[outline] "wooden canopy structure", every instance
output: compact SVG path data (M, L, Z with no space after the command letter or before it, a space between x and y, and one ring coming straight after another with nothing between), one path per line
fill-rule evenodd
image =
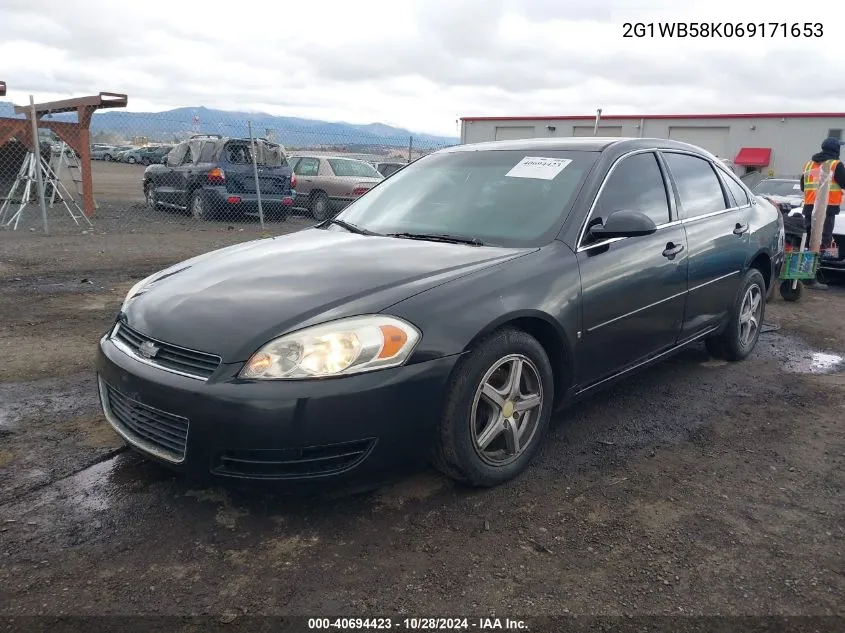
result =
M49 128L77 154L80 163L83 193L83 211L87 217L91 217L95 211L91 165L89 130L91 119L94 112L101 109L126 107L128 100L127 95L107 92L102 92L97 95L38 104L34 105L35 116L38 127ZM0 117L0 147L14 137L37 155L40 149L38 139L33 137L31 121L33 106L15 106L15 113L27 115L25 119ZM68 112L77 112L77 122L44 121L43 116ZM5 90L5 85L0 81L0 90Z

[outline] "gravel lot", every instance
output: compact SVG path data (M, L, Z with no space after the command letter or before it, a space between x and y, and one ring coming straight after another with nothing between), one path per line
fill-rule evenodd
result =
M92 231L58 217L45 237L37 220L17 231L0 230L0 479L0 611L1 615L208 614L229 621L244 614L431 615L654 614L845 615L845 430L845 367L835 354L845 354L845 291L807 292L801 304L787 304L777 298L766 308L769 327L752 358L738 365L713 361L702 348L694 348L562 414L533 467L518 480L491 491L468 491L431 472L407 474L362 493L293 498L269 491L199 489L126 449L97 411L92 366L95 345L133 281L180 259L260 235L255 223L201 223L109 197L100 178L101 208ZM272 235L297 229L308 221L295 218L267 226Z

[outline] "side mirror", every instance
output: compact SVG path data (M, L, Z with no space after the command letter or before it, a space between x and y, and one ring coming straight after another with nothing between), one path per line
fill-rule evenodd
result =
M622 210L611 213L604 224L598 224L590 228L590 233L593 237L603 239L649 235L655 233L657 229L656 225L652 219L644 214L635 211Z

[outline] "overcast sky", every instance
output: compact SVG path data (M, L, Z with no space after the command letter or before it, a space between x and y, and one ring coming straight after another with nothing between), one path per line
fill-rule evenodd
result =
M128 93L131 111L152 111L194 105L359 123L382 122L422 132L456 135L459 116L593 114L598 106L607 114L845 110L845 76L842 72L842 36L829 3L783 3L783 8L755 2L737 12L737 3L720 0L682 3L659 0L450 0L286 1L232 0L225 2L182 0L0 0L0 78L9 84L9 99L23 104L31 93L41 101L106 91ZM623 38L623 22L732 21L801 24L807 19L806 5L823 22L824 37L711 38ZM633 4L650 9L622 11Z

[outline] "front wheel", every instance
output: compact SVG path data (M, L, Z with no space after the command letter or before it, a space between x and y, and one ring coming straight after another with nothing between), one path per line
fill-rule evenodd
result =
M105 156L104 154L103 160L108 162L112 161L112 156L108 154L106 154Z
M129 157L127 160L127 162L131 164L135 164L137 162L135 158L133 157Z
M715 348L710 352L717 350L721 352L724 359L731 361L739 361L745 359L754 349L760 336L765 310L765 302L766 288L765 281L759 270L752 268L746 272L734 305L727 328L716 339L711 341L707 346Z
M523 331L508 328L499 331L483 341L456 366L447 395L434 454L434 465L448 476L475 486L488 487L503 483L519 475L528 465L541 443L549 424L554 397L554 379L548 356L537 340Z
M152 185L149 184L144 187L144 193L147 205L150 210L156 210L158 206L155 195L155 191Z

